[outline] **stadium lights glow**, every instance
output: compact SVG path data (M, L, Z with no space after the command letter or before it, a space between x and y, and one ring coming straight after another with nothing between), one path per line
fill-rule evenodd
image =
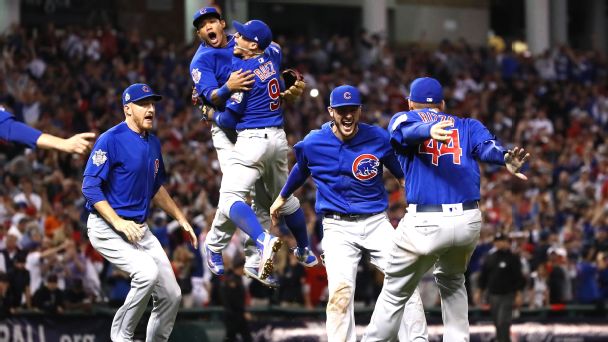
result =
M319 93L318 89L314 88L312 90L311 88L310 95L311 97L316 98L319 94Z

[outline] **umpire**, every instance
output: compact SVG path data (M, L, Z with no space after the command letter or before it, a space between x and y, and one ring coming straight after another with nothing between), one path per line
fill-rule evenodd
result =
M476 297L478 303L484 291L487 291L492 316L496 329L496 341L501 342L510 342L510 329L514 302L521 299L521 291L525 285L525 281L519 256L513 253L510 248L511 244L509 237L505 234L501 233L497 233L494 239L495 251L487 256L483 264L479 281L479 292Z

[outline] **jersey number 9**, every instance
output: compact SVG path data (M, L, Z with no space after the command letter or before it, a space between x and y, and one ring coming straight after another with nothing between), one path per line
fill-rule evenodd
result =
M278 80L274 78L269 81L268 86L268 94L271 100L270 105L270 110L272 111L276 111L280 106L280 88Z

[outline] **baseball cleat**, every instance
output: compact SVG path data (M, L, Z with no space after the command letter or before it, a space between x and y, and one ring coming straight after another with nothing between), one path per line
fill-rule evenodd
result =
M224 275L224 267L222 253L213 252L206 243L204 249L207 261L208 267L213 274L218 275Z
M297 247L293 250L293 254L298 258L299 263L306 267L312 267L318 264L318 260L316 256L314 254L308 247L302 248Z
M268 276L268 277L264 279L260 279L258 275L259 270L258 267L244 267L244 272L247 276L260 282L264 285L271 288L278 288L280 285L279 280L272 275L272 274Z
M273 263L274 255L278 252L282 245L282 242L279 238L267 233L261 233L257 239L257 244L260 251L261 256L260 267L258 274L260 279L265 279L272 274L273 270Z

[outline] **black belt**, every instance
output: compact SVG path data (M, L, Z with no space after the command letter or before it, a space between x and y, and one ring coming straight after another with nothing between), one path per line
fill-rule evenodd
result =
M146 220L141 221L139 218L127 217L126 217L122 215L117 215L124 220L133 221L139 224L142 224L146 222ZM97 212L98 211L94 209L90 212L96 215L105 220L105 219L101 214Z
M416 212L443 212L443 206L440 204L437 205L433 204L417 204L416 207ZM462 208L463 210L467 210L478 209L479 207L479 201L474 200L476 201L471 201L463 202L462 204Z
M347 214L336 212L328 211L323 213L323 214L325 218L329 218L350 221L355 221L368 218L372 216L377 215L383 213L383 212L368 213L360 214Z

